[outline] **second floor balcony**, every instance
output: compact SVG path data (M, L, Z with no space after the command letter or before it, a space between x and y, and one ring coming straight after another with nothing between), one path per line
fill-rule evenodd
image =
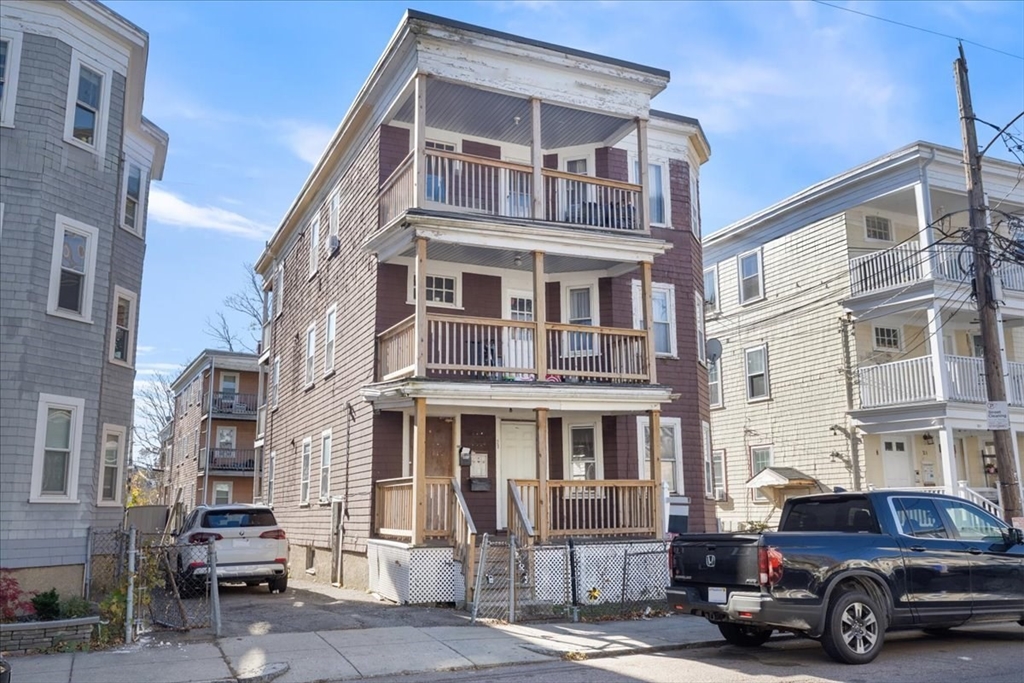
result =
M862 409L892 407L938 400L938 383L933 368L931 355L861 367L856 371ZM948 401L984 405L988 400L985 379L983 358L946 355L943 370L948 378ZM1007 399L1011 406L1024 407L1024 363L1009 362L1004 370L1007 374Z
M218 447L210 449L203 449L202 460L205 467L212 471L242 474L251 474L255 471L256 452L255 448L224 448Z
M256 393L215 392L211 395L207 394L204 398L204 405L209 406L214 417L228 417L232 419L257 419L258 398Z

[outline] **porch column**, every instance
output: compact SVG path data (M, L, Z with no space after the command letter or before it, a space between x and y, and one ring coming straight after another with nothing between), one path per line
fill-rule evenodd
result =
M936 400L945 401L949 399L949 374L947 370L946 353L944 347L942 311L941 303L936 299L926 311L928 332L928 339L931 346L930 361Z
M949 493L953 495L959 495L959 476L956 459L953 429L948 427L943 427L939 429L939 445L944 485Z
M415 301L414 328L416 343L415 369L414 376L419 377L426 377L427 347L427 335L428 337L426 306L426 281L427 239L419 236L416 240L415 284Z
M917 219L922 248L927 247L922 260L922 274L924 278L931 279L937 266L936 251L937 247L928 246L934 242L934 232L931 226L932 216L930 193L926 170L922 168L920 181L914 187Z
M414 87L414 106L413 139L414 163L413 188L414 192L413 207L418 208L423 207L425 200L426 166L425 146L426 136L426 74L419 73L415 76Z
M530 98L532 138L531 146L532 178L532 217L539 220L545 218L545 197L542 172L543 160L541 129L541 100L537 98Z
M642 280L642 297L644 328L646 332L646 344L647 366L650 384L657 384L656 351L652 322L653 316L651 262L640 262Z
M426 399L418 396L414 399L415 411L415 440L413 454L413 504L412 527L412 544L417 546L422 544L425 536L426 516L426 468L425 461L426 457L427 429L426 425L427 411Z
M534 251L534 282L533 286L534 304L535 338L535 355L536 381L545 381L547 374L546 319L547 315L546 308L546 287L544 265L544 252Z
M636 120L637 130L637 155L639 171L637 180L641 187L641 202L640 213L642 229L649 232L650 228L650 209L649 166L648 153L647 120L639 118Z
M536 497L535 529L539 542L544 543L548 539L549 515L549 495L548 488L549 456L548 408L539 408L535 410L536 416L536 438L538 486Z
M652 479L654 483L653 509L653 516L656 538L662 538L664 534L664 523L663 519L664 511L663 488L660 463L661 459L660 424L660 410L652 410L648 412L650 436L648 440L649 444L651 471Z

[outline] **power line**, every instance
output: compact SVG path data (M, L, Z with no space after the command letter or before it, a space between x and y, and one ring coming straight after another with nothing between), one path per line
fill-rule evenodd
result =
M1010 57L1024 61L1024 56L1015 54L977 42L903 22L872 14L851 8L833 4L822 0L811 0L814 2L831 8L848 12L902 27L945 38L968 44Z

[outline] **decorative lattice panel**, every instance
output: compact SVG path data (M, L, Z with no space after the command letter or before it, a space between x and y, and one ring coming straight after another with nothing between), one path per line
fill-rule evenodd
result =
M452 547L440 547L438 548L410 548L409 565L409 582L408 602L415 604L456 601L456 574Z
M668 582L667 547L664 542L635 542L577 545L575 549L575 561L577 585L576 599L579 605L600 605L608 603L621 603L639 599L640 594L647 595L659 585L662 599Z
M409 602L410 594L410 549L397 543L370 539L366 541L369 569L369 589L391 600L401 603Z

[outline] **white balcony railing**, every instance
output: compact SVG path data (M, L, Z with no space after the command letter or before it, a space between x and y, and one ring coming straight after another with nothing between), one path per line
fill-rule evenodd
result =
M955 356L946 356L946 365L949 376L949 382L950 400L963 402L982 403L987 402L987 393L984 376L984 362L982 358Z
M935 400L937 396L930 356L916 358L857 368L862 408L875 408ZM982 358L948 355L944 360L949 382L949 401L983 404L987 402L987 391L984 376L984 363ZM1007 380L1007 400L1013 406L1024 406L1024 363L1010 362L1006 366Z
M966 283L970 281L973 262L973 248L959 244L938 244L923 252L917 241L901 245L850 259L849 266L852 294L857 295L899 286L904 286L925 278L924 263L931 253L935 279L951 282ZM998 265L997 269L1003 289L1024 293L1024 266L1006 262Z

